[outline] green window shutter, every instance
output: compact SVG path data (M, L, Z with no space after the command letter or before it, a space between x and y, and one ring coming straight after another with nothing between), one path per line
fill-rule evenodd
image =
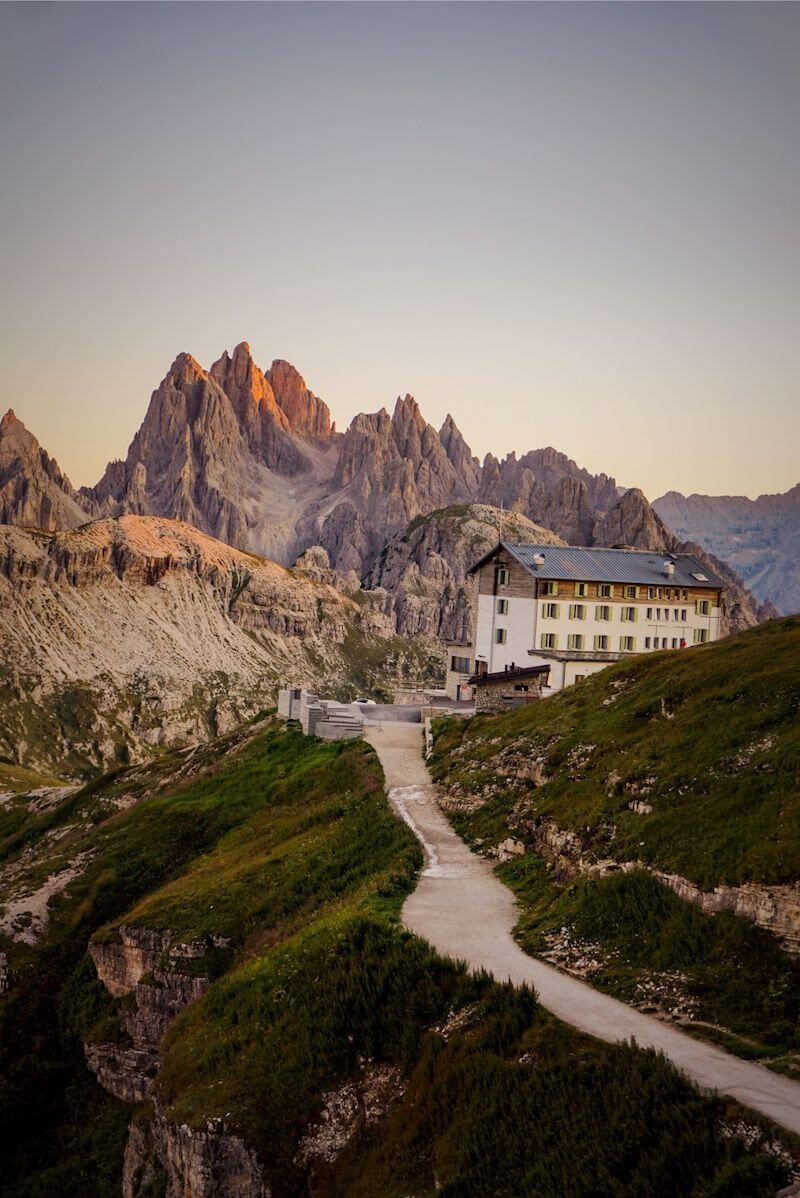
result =
M633 611L633 619L635 623L638 619L638 608L634 608Z
M601 613L603 609L598 605L595 610L595 619L599 621L602 617Z
M553 634L553 647L555 650L558 646L558 634Z
M575 606L574 604L570 604L568 613L570 619L574 618L574 612Z
M630 646L631 651L635 651L637 642L636 643L636 638L632 637L633 638L630 638L631 643Z
M554 618L558 619L560 615L560 604L555 603L554 606Z

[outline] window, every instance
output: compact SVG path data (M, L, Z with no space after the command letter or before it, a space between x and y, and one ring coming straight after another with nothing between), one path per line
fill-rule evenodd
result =
M558 584L554 581L547 581L542 584L542 593L546 595L558 595Z
M595 619L602 621L611 621L611 607L607 605L601 605L596 607L595 612Z
M548 602L543 605L542 613L545 618L557 619L559 617L560 607L559 603Z
M508 600L504 598L499 598L497 601L497 607L496 605L497 614L502 615L507 614L508 610Z
M504 628L497 628L494 632L494 642L497 644L505 644L507 640L507 630Z
M621 618L623 622L635 622L638 617L638 608L631 606L621 608Z
M585 597L588 593L588 584L584 582L576 582L574 592L576 597Z
M585 674L576 674L574 680L576 684L584 681L586 676Z
M660 645L659 637L655 637L653 640L653 645L654 649L659 649Z
M674 616L674 620L677 621L680 619L680 610L676 607L673 611Z
M456 656L451 656L450 667L451 671L460 673L469 674L471 671L471 658L462 656Z
M558 640L557 634L553 633L543 633L541 636L541 649L553 649L557 648Z
M651 599L655 598L655 588L652 586L648 586L648 598Z
M598 596L602 598L609 598L613 596L613 589L612 584L602 583L598 585Z
M705 599L698 599L696 602L696 614L703 615L710 615L711 606L710 601Z
M681 612L681 620L685 622L687 619L687 609L682 609Z
M609 647L609 636L599 634L594 636L594 650L607 651Z
M503 567L497 569L496 576L497 586L503 586L508 585L509 579L509 570Z
M639 590L638 586L629 584L624 586L623 591L623 598L634 599L639 597Z
M686 589L682 589L681 595L681 599L685 601L688 600L688 590Z
M676 637L672 637L671 647L675 650L678 646L678 641Z
M708 633L706 629L694 629L694 644L703 644L707 642L708 638Z
M657 608L656 609L656 618L659 622L661 619L662 612L660 607L659 607Z
M635 648L635 638L631 636L622 636L620 639L620 650L626 652L632 652Z
M664 610L664 621L668 621L670 617L670 611L667 607Z
M582 650L584 647L584 638L583 634L568 634L568 648L576 650Z
M586 609L584 604L571 604L569 607L569 619L578 619L582 620L585 619L585 613Z
M648 620L652 620L653 616L653 610L655 610L651 607L648 607L646 613L646 617Z
M646 637L644 641L644 645L645 649L649 649L651 646L651 639L650 637Z

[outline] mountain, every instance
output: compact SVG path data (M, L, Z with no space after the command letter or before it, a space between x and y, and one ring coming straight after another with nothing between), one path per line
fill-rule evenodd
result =
M469 568L495 545L501 537L521 542L563 544L555 534L517 513L509 513L484 504L460 504L419 516L387 542L375 565L365 578L365 587L382 589L390 596L399 634L411 636L421 634L443 637L457 641L469 641L473 634L475 610L475 584L467 575Z
M270 380L256 365L245 342L230 356L225 352L207 372L188 354L180 354L153 395L143 423L130 446L125 462L111 462L96 487L82 491L83 500L97 515L115 515L132 512L184 520L232 545L287 562L306 546L297 544L296 524L304 508L328 488L336 463L335 440L326 406L306 389L302 379L287 363L275 362L270 373L279 389L276 395Z
M0 526L0 757L35 768L56 768L83 775L104 766L144 758L170 745L191 743L220 732L273 702L278 685L312 683L337 693L390 685L397 670L410 661L414 677L438 666L438 655L412 643L399 642L383 609L385 597L359 593L357 602L329 584L231 548L185 523L153 517L125 516L95 521L77 530L54 533ZM375 665L373 678L363 678L365 653Z
M800 995L800 809L797 710L800 699L800 617L775 619L722 641L681 653L644 655L610 667L568 692L508 714L439 723L431 761L434 776L446 789L445 803L459 831L491 859L505 861L501 872L521 903L518 937L525 948L664 1018L676 1021L746 1057L771 1058L778 1069L796 1053Z
M4 1198L62 1194L75 1198L297 1198L349 1198L567 1194L699 1198L713 1194L769 1198L790 1179L780 1135L761 1128L732 1103L699 1093L658 1054L586 1037L541 1009L534 994L445 959L400 926L400 909L422 866L422 852L410 829L391 812L376 754L362 742L317 743L269 716L202 746L101 777L82 790L8 795L0 813L0 1159Z
M695 494L685 496L673 490L657 499L653 506L679 536L699 542L706 550L727 561L762 602L770 602L782 612L800 612L800 482L784 494L761 495L755 501L743 496L711 496Z
M633 548L691 554L709 566L712 572L723 578L726 588L723 598L721 628L723 635L753 627L760 622L778 614L769 603L759 604L727 562L722 561L694 541L681 541L666 525L638 488L631 488L622 495L615 505L594 528L593 544L612 546L629 546Z
M40 446L36 439L10 409L0 420L0 524L26 525L47 530L76 527L86 521L87 515L79 497L56 463Z
M472 453L450 414L438 431L426 421L412 396L399 397L391 415L385 410L357 415L343 434L337 433L328 409L291 364L279 359L262 372L244 341L205 370L190 354L180 354L151 398L148 410L124 460L110 462L99 484L76 493L31 437L31 451L21 456L16 444L30 435L9 415L0 434L0 459L14 462L3 519L14 524L41 521L43 502L49 526L71 526L89 518L138 514L182 520L240 550L254 552L288 565L311 548L323 550L337 575L364 578L373 571L386 545L419 517L457 505L478 503L517 514L572 544L618 544L654 549L681 543L637 489L624 492L607 474L594 475L551 447L507 456L502 461L488 453L481 464ZM747 627L765 615L733 576L729 626ZM441 617L442 627L455 626L446 600ZM404 628L414 623L409 601L400 620ZM451 570L456 581L461 565L454 559Z

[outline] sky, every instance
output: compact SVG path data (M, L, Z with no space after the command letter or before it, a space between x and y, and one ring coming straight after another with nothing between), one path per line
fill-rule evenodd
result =
M339 427L410 392L436 427L451 411L475 454L551 446L654 497L668 490L747 494L785 490L800 479L800 4L40 4L0 4L0 350L0 413L11 406L77 485L95 483L109 458L124 456L153 391L179 352L190 351L204 366L245 339L261 365L286 357L328 403Z

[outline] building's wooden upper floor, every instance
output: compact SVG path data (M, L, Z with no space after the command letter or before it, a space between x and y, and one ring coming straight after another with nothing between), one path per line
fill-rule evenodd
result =
M590 548L501 542L470 569L469 573L478 576L479 594L503 595L507 597L632 604L681 603L694 607L720 604L724 583L693 555L660 553L630 549Z

